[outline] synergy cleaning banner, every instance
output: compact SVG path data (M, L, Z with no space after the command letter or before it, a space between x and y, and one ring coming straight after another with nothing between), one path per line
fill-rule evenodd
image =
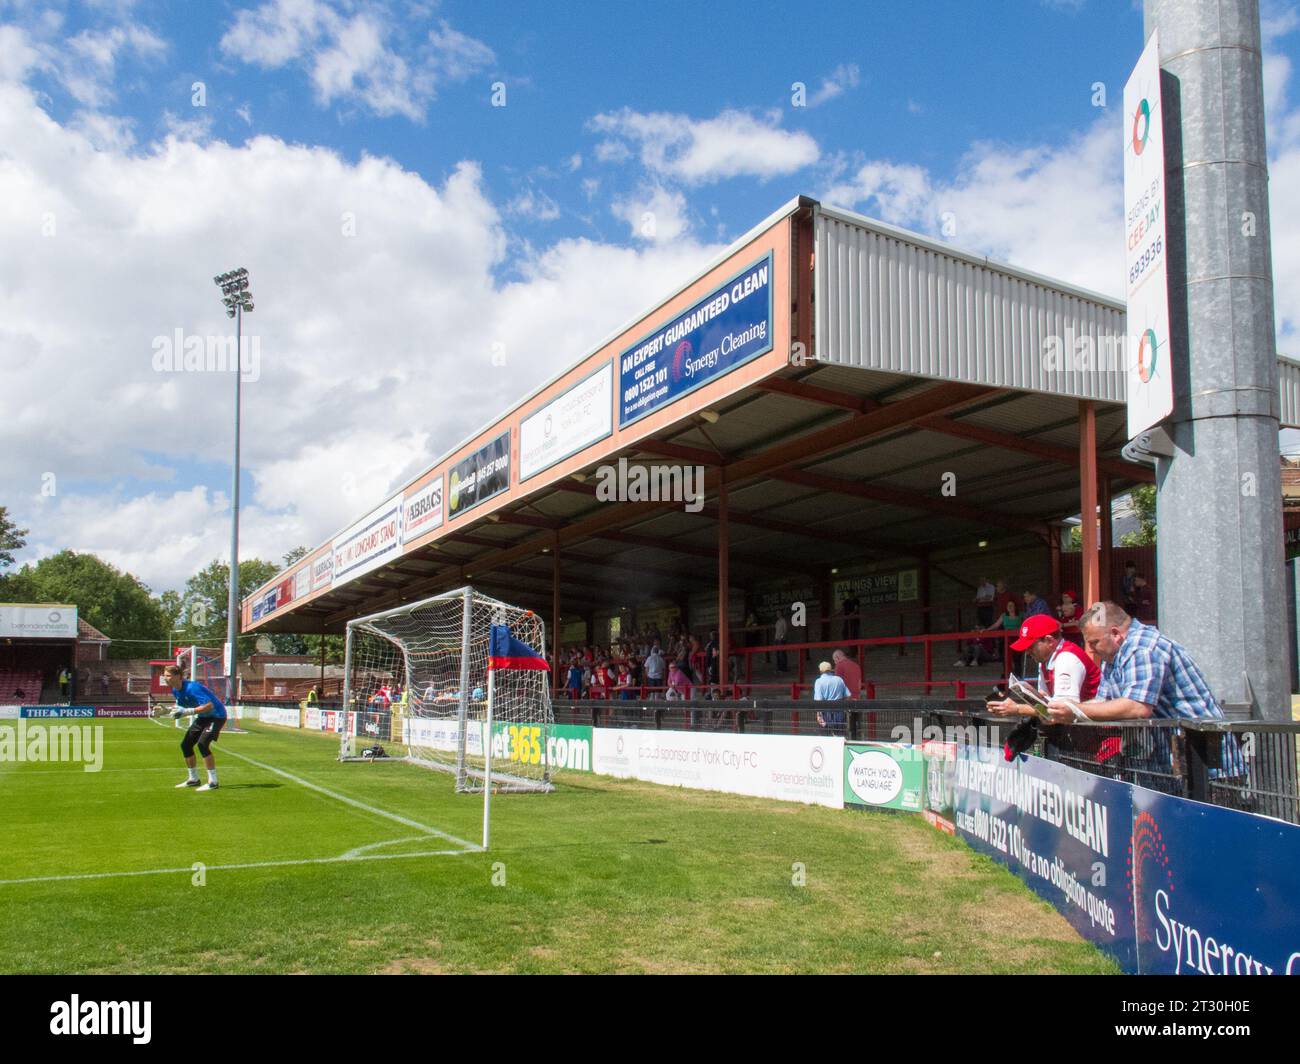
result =
M1028 755L1007 763L1000 750L962 745L957 752L954 796L956 832L973 848L1008 866L1036 892L1061 911L1081 935L1115 957L1126 971L1136 971L1137 964L1132 895L1125 868L1132 826L1133 787Z
M690 309L656 328L618 356L619 427L628 425L772 349L772 258L769 254L699 300Z
M847 742L844 747L844 801L846 805L905 810L918 812L922 811L926 780L926 761L919 747L897 743L865 743Z
M1133 833L1127 871L1135 902L1138 968L1141 973L1178 974L1300 974L1300 827L1268 818L1182 799L1137 787L1133 789Z

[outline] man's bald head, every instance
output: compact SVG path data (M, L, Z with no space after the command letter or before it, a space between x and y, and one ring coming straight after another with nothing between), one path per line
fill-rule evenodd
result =
M1108 663L1114 660L1127 633L1132 619L1122 607L1111 600L1094 603L1081 617L1080 624L1087 648L1094 656Z

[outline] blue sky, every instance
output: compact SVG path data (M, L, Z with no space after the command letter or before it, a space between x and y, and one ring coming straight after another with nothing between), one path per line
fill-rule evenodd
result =
M250 269L259 307L250 321L262 360L245 390L244 544L248 555L275 558L294 545L319 543L514 400L568 364L792 196L803 193L933 235L949 215L955 244L1114 295L1123 281L1119 99L1143 40L1140 6L1125 0L791 4L404 3L397 0L278 0L187 4L118 0L66 4L0 0L0 241L19 252L0 265L0 368L11 382L0 443L13 458L0 473L0 498L31 532L27 560L67 547L95 551L163 590L223 553L228 506L229 375L161 373L154 357L160 338L225 330L211 275L239 264ZM1297 3L1265 3L1265 82L1272 174L1274 256L1281 349L1300 352L1300 111L1294 73L1300 54ZM503 372L486 365L491 349L510 353Z

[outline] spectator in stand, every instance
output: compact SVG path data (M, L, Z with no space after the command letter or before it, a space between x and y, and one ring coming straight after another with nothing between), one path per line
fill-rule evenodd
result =
M669 688L667 695L668 699L682 700L688 697L689 678L685 670L685 662L680 659L675 659L667 677Z
M27 697L24 689L20 687L15 689L14 696L15 700L20 703Z
M567 687L570 699L575 700L580 699L582 694L583 670L581 658L575 655L570 664L567 675Z
M835 673L831 662L824 661L819 664L819 676L814 685L813 694L814 701L840 701L850 698L850 692L843 679ZM818 725L836 734L842 729L846 719L845 713L840 710L818 711L816 715Z
M1114 602L1099 602L1082 616L1081 625L1088 650L1103 662L1097 698L1083 702L1080 707L1091 720L1170 718L1223 719L1224 715L1202 673L1185 649L1151 626L1131 617ZM1050 707L1054 718L1067 723L1073 716L1068 707Z
M995 619L996 588L987 576L980 576L974 599L978 624L982 628L987 628Z
M998 655L998 640L972 640L960 659L954 663L954 667L977 667L984 664L986 660L995 660ZM1013 631L1020 628L1022 622L1015 599L1011 598L1005 603L1002 615L983 630L987 631Z
M1074 642L1078 642L1082 639L1078 623L1080 612L1077 602L1078 597L1076 592L1068 590L1062 593L1062 601L1057 611L1063 633Z
M773 644L783 648L787 641L788 627L783 612L778 612L775 622ZM788 658L784 649L779 649L776 654L776 672L783 673L788 671Z
M630 667L626 661L619 665L617 682L619 700L633 700L636 693L633 688L633 678Z
M848 697L854 699L862 697L863 679L861 667L841 649L836 649L832 656L835 674L843 681L849 693Z
M660 649L657 639L653 644L644 664L647 685L654 689L664 686L667 670L667 665ZM652 689L649 696L653 699L661 698L661 692Z
M705 657L707 673L707 680L710 686L710 697L716 697L720 695L721 672L720 641L718 632L714 629L710 634L710 638L705 648Z
M596 700L605 700L609 698L613 684L612 662L606 659L601 661L597 666L593 668L589 692L589 698Z
M1067 698L1077 703L1092 699L1097 692L1101 678L1101 669L1078 645L1063 637L1061 622L1047 615L1035 615L1020 626L1020 638L1011 645L1015 652L1027 652L1028 657L1038 664L1038 689L1048 698ZM1035 716L1035 709L1007 698L1003 701L987 703L989 710L996 715L1005 716L1012 715Z
M1125 563L1125 573L1121 580L1121 596L1124 610L1131 616L1135 616L1137 612L1137 604L1135 590L1135 582L1138 575L1136 563L1131 560Z
M1024 614L1025 619L1038 614L1045 614L1052 615L1053 611L1045 599L1040 596L1036 590L1028 589L1023 592Z
M105 696L109 695L110 687L110 679L108 673L106 672L101 672L100 681L101 693Z
M704 649L697 637L691 637L688 661L690 672L695 683L701 685L705 684L706 672L706 657ZM692 688L691 697L696 695Z
M1143 575L1139 573L1134 577L1134 611L1132 615L1136 618L1151 615L1152 609L1151 597L1147 581Z
M842 611L845 617L844 622L844 640L857 640L860 636L860 604L855 594L849 591L842 603Z
M996 620L1000 622L1002 617L1006 614L1006 603L1015 602L1019 611L1019 604L1014 593L1009 590L1005 581L1000 579L996 584L995 606L997 614Z
M1224 719L1224 715L1201 671L1183 647L1126 612L1112 601L1094 604L1082 615L1081 625L1089 653L1102 660L1101 682L1095 699L1079 704L1080 710L1092 720L1166 718ZM1220 764L1209 769L1211 778L1241 778L1248 772L1239 741L1231 734L1223 736ZM1152 736L1153 760L1166 770L1173 760L1166 732L1158 731ZM1067 722L1074 717L1069 703L1050 703L1049 710L1054 719Z

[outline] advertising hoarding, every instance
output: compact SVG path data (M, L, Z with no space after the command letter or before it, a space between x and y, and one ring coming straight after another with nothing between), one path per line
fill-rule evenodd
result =
M773 349L772 302L772 254L768 254L698 300L695 304L642 338L619 354L619 425L626 426Z
M612 431L613 363L607 363L523 420L520 427L520 481L525 480L574 454L581 449L610 435Z

